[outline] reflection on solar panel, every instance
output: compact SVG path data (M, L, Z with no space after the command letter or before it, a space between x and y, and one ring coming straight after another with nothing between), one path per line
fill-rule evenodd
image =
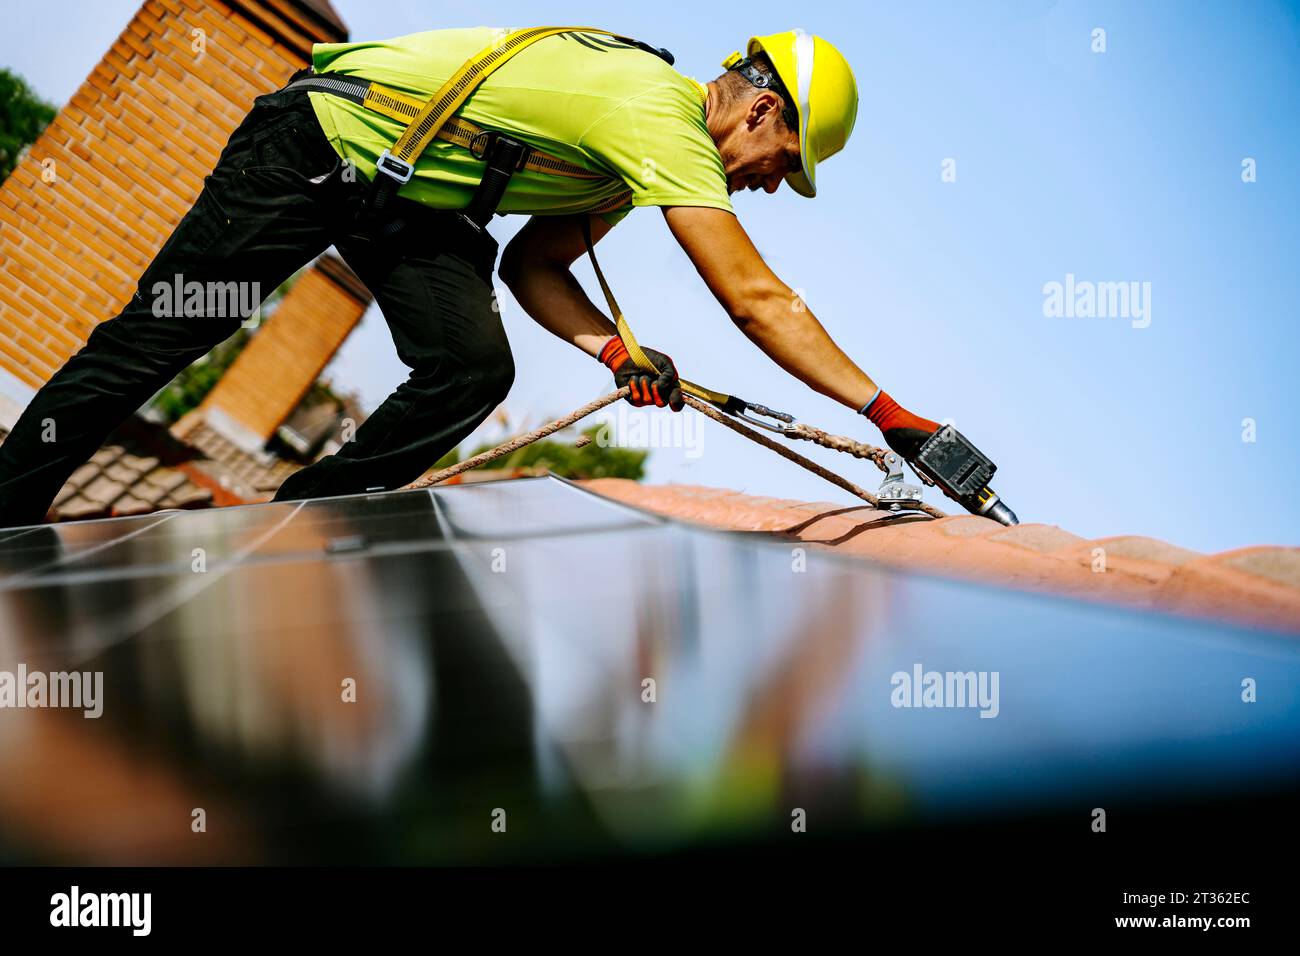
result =
M836 834L972 818L990 808L1089 808L1133 796L1173 807L1193 793L1266 794L1291 786L1300 750L1300 652L1285 637L901 575L757 536L703 531L632 511L553 478L31 528L0 534L0 673L16 693L0 711L0 862L447 862L554 859L640 850L663 852L717 839L761 841L789 831L793 807ZM76 707L18 706L69 702L71 673L103 675L96 719ZM1243 680L1259 688L1257 702L1243 702ZM94 697L90 676L76 689Z

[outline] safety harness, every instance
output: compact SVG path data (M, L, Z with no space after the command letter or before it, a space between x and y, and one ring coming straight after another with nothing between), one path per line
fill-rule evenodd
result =
M418 158L435 138L458 144L486 163L483 176L468 206L458 214L477 231L482 232L497 210L514 173L521 169L588 180L609 178L532 147L501 132L486 130L454 114L491 73L524 49L545 38L566 33L597 34L614 38L672 62L672 54L631 38L600 29L568 26L532 28L513 32L467 59L431 98L424 100L359 77L314 73L291 82L286 89L304 89L342 97L407 125L392 147L382 152L376 161L377 171L363 215L369 226L385 234L401 228L401 222L388 215L400 188L412 179ZM764 429L783 434L796 423L792 416L680 379L681 390ZM633 334L596 259L588 219L581 221L586 249L628 356L643 370L656 371ZM630 189L587 212L597 214L622 207L632 198Z

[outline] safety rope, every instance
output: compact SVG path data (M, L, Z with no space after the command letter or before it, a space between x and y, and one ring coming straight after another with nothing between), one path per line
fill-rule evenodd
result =
M707 404L687 395L686 402L706 416L758 443L867 502L874 507L879 507L879 499L859 486L747 426ZM808 430L835 442L855 446L868 453L856 454L860 457L875 461L882 470L887 470L882 461L886 452L873 446L855 442L843 436L830 435L810 426ZM948 517L945 513L927 504L920 504L916 507L904 509L903 514L919 511L936 518ZM832 445L825 445L840 450L848 450ZM810 435L809 439L821 442Z
M571 426L582 419L630 394L630 388L624 386L569 413L537 429L518 436L452 466L427 474L406 487L410 489L427 488L511 454L526 446ZM875 507L880 507L878 498L858 485L719 411L711 405L688 395L684 400L693 408L711 419L765 447ZM808 440L872 461L884 470L884 450L807 426L797 426L807 433ZM945 513L926 503L901 513L922 512L934 518L946 517Z
M800 423L783 429L783 433L786 437L813 442L831 450L849 454L861 459L872 461L881 470L887 472L888 468L884 458L889 454L888 450L853 440L844 436L831 434L812 426Z
M630 394L630 388L626 386L582 406L572 412L537 429L511 439L491 449L473 456L457 464L423 476L405 487L409 489L418 489L428 487L505 456L567 427L595 412Z

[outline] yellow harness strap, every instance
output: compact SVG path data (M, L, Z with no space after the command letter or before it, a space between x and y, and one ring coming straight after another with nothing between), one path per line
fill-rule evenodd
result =
M418 111L412 120L409 116L397 117L409 120L409 124L389 152L400 161L413 165L454 113L489 75L522 50L545 38L567 32L585 32L615 36L607 31L591 28L571 27L539 27L513 32L479 52L466 61L427 102L421 102L372 84L372 93L365 98L364 105L381 113L418 103Z
M414 122L428 102L371 81L363 102L366 108L399 121L409 124ZM610 178L605 174L587 169L533 148L523 168L540 172L573 178L593 180ZM445 120L435 134L436 138L451 142L468 149L476 138L486 131L462 117L452 117Z
M582 218L582 228L586 250L616 325L618 335L633 362L640 368L647 370L656 369L639 345L604 276L595 254L588 218ZM730 403L731 397L691 382L683 378L678 378L683 392L722 408Z
M452 116L488 76L516 54L542 39L567 32L596 33L618 38L616 34L601 29L580 27L538 27L510 33L503 39L480 51L464 63L427 102L372 82L362 102L366 108L408 124L388 154L412 168L434 138L441 138L472 150L475 139L485 131L469 121ZM542 173L591 180L609 178L534 148L526 159L523 168ZM608 212L626 205L631 200L631 190L626 190L590 211L594 213Z

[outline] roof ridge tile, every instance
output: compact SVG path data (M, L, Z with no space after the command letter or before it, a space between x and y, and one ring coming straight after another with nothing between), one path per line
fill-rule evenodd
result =
M1268 628L1300 632L1300 548L1262 546L1206 555L1146 536L1124 535L1089 540L1049 524L1026 524L1007 528L989 519L959 514L932 521L887 518L867 506L793 502L689 485L644 486L628 479L596 479L582 483L587 488L630 505L681 519L737 530L770 532L795 541L913 571L961 577L997 586L1034 590L1152 610L1221 619Z

